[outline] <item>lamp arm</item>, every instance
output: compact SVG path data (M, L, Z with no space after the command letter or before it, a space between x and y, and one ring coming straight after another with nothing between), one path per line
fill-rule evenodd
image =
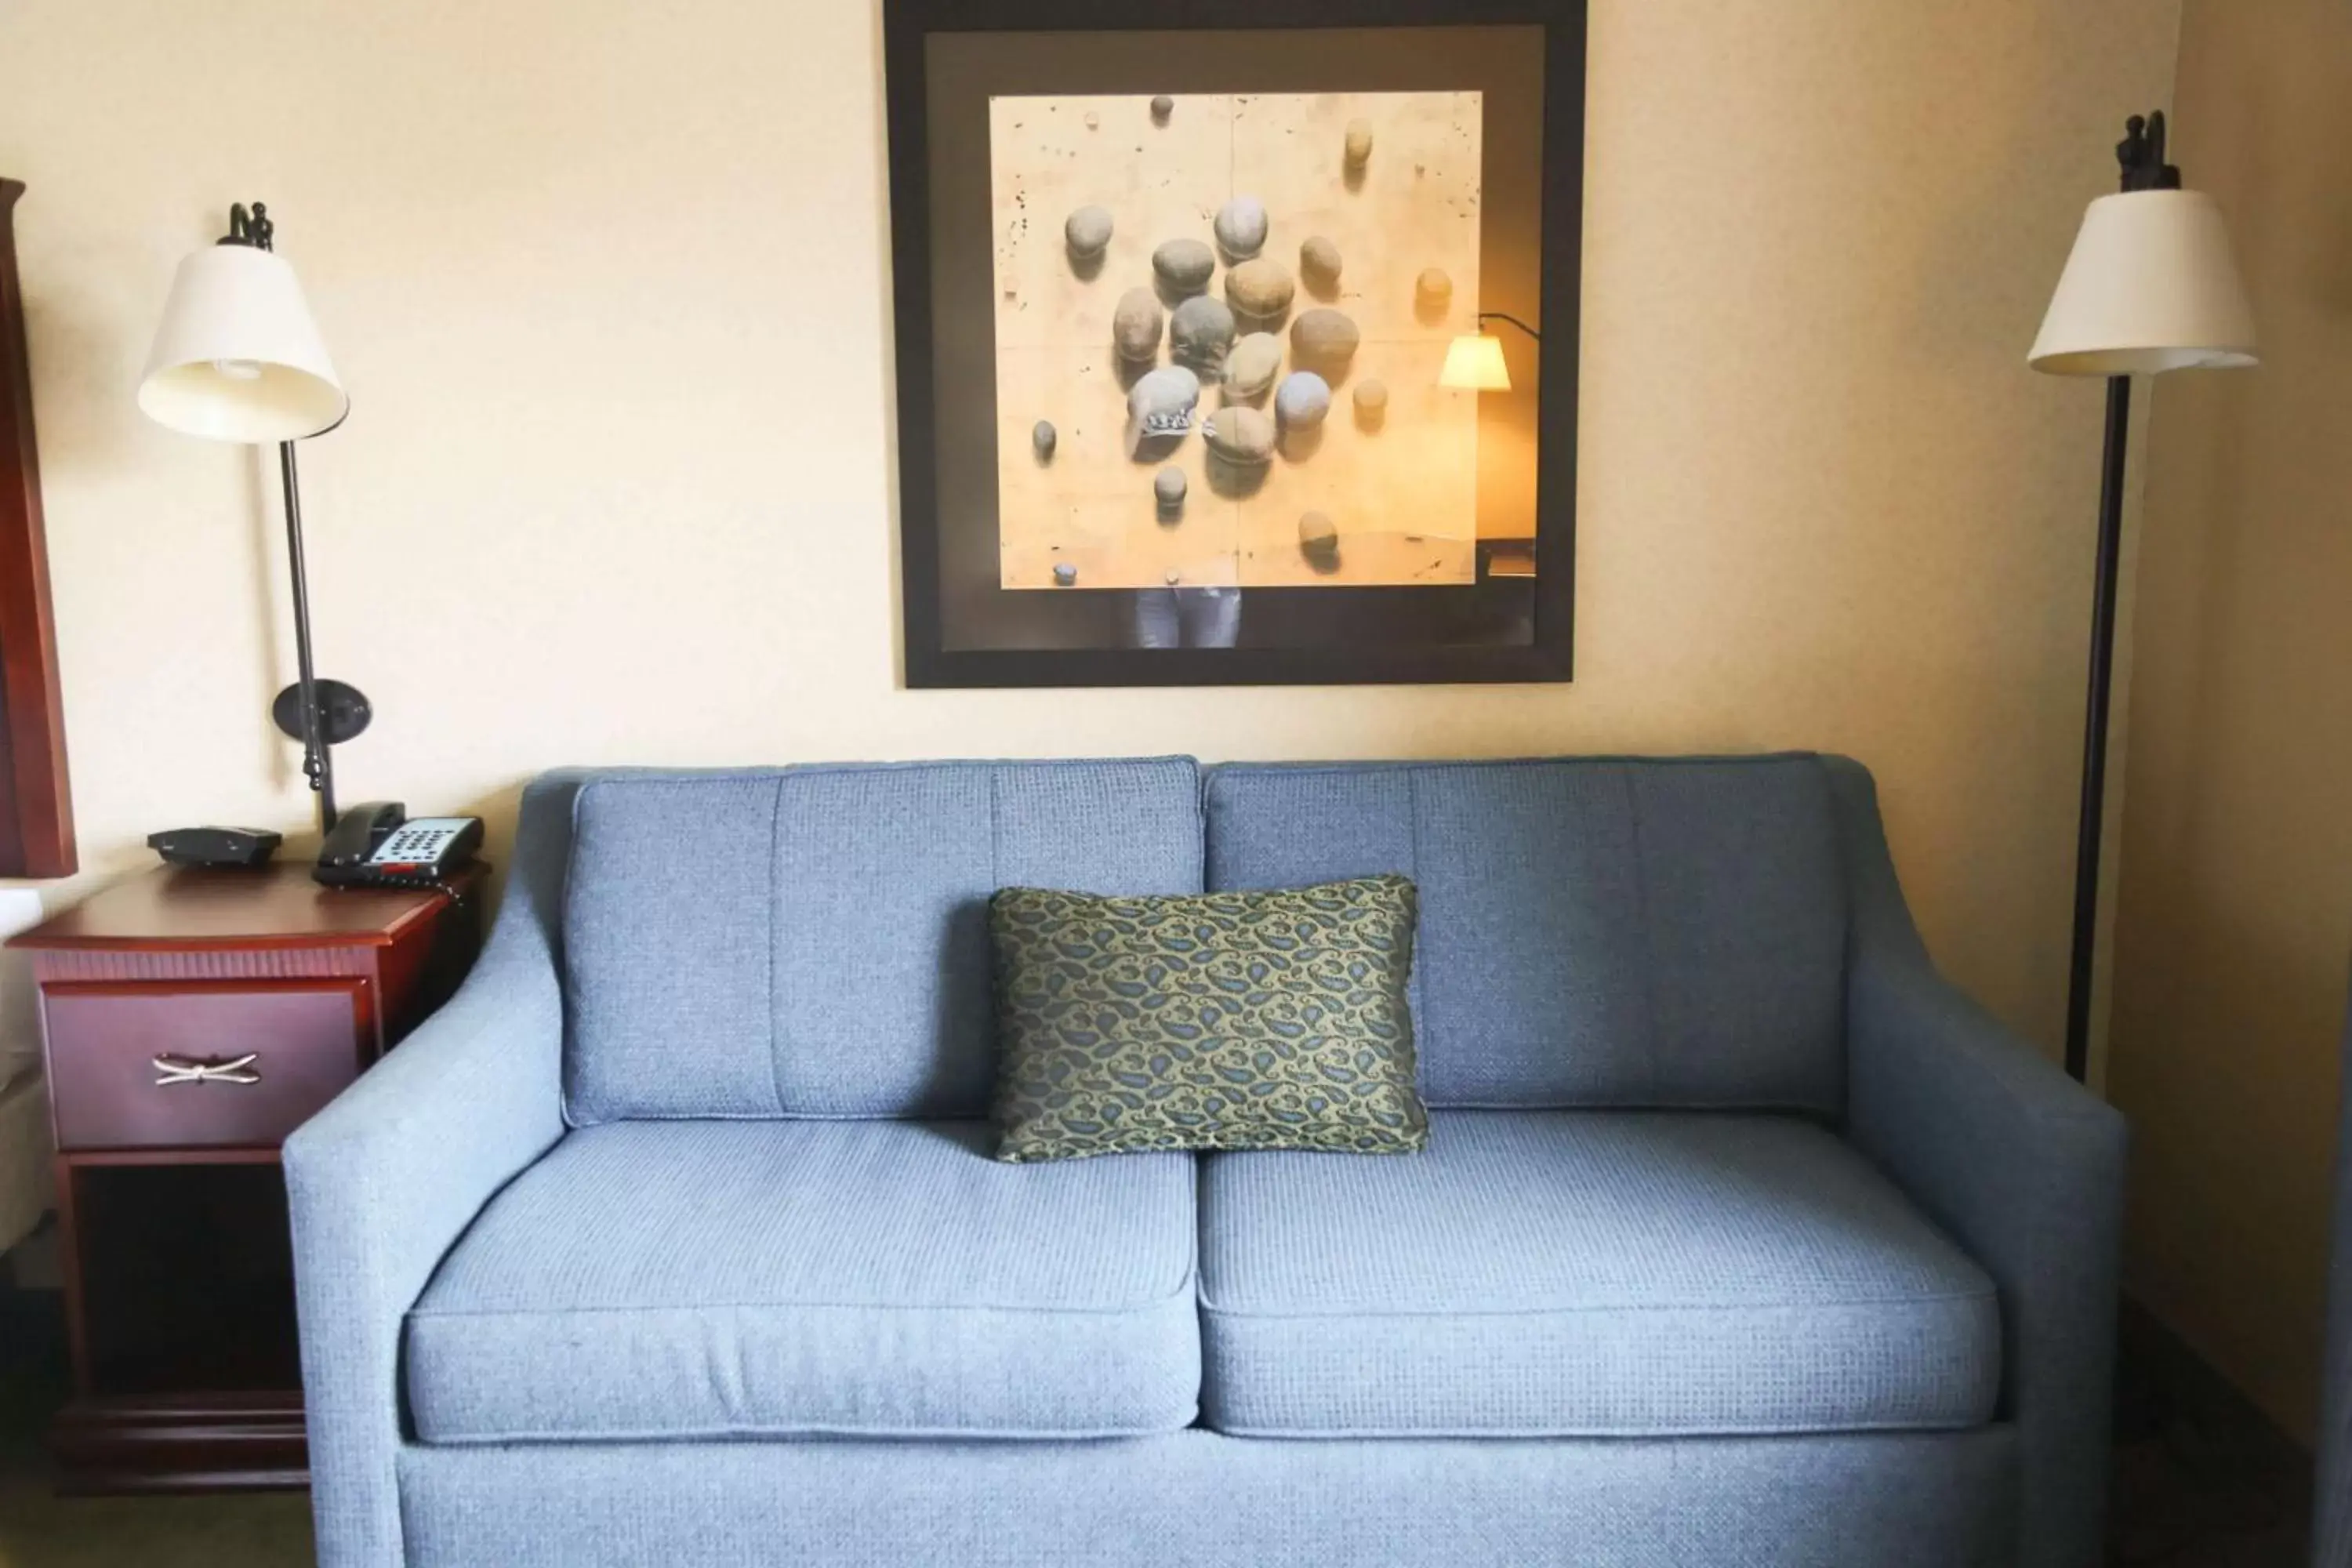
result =
M305 773L311 789L318 795L322 830L331 830L337 820L331 747L314 667L295 447L289 440L278 445L291 581Z
M1539 331L1517 317L1502 311L1486 310L1478 312L1476 320L1482 324L1492 320L1498 320L1510 324L1528 335L1532 340L1539 343L1542 340Z

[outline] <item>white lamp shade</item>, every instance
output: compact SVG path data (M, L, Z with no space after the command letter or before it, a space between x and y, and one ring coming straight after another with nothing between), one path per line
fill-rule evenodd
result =
M313 436L333 428L350 407L290 264L274 254L242 244L223 244L191 254L179 267L137 397L142 410L164 426L196 437L249 444L272 444Z
M1511 384L1500 341L1493 335L1458 335L1452 341L1439 378L1440 385L1483 390L1509 390Z
M2210 196L2188 190L2151 190L2105 195L2091 203L2028 362L2032 368L2051 374L2098 376L2158 373L2185 368L2236 368L2257 364L2255 329L2220 208Z

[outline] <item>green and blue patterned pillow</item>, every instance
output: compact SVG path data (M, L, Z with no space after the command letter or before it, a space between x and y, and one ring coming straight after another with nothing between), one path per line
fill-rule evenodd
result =
M1412 1152L1426 1146L1428 1119L1415 1088L1415 1052L1407 994L1417 909L1412 881L1391 874L1297 889L1118 898L1015 887L995 893L989 909L1000 1063L994 1111L1000 1160L1020 1163L1147 1150L1297 1149L1369 1153Z

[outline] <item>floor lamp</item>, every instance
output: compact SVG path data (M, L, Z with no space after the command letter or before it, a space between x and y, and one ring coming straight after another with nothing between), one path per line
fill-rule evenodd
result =
M315 675L294 442L335 429L348 414L349 405L290 265L273 252L274 227L263 203L231 207L229 232L214 246L188 256L179 268L137 396L142 410L159 423L182 433L223 441L278 447L291 579L299 679L277 695L271 713L280 730L304 744L304 773L319 800L321 829L331 829L337 817L331 748L362 733L373 715L367 699L353 687Z
M2065 1040L2065 1068L2079 1081L2086 1077L2098 895L2116 586L2132 375L2184 369L2243 367L2256 364L2254 327L2219 206L2209 195L2180 188L2180 171L2165 161L2166 121L2160 112L2130 118L2118 153L2122 191L2091 203L2028 361L2032 369L2054 374L2105 377L2107 397Z

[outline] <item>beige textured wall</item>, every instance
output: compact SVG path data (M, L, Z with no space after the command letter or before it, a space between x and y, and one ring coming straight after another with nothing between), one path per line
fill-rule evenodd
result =
M2175 0L1597 0L1592 10L1576 684L1555 688L912 693L897 689L892 448L877 8L870 0L24 0L0 10L0 166L31 185L20 211L77 804L90 865L134 866L149 828L205 819L297 826L307 808L262 708L290 666L273 501L254 458L147 426L130 395L173 266L235 199L267 198L356 398L351 423L303 452L322 667L371 692L377 727L339 755L345 794L505 815L524 775L562 762L709 763L935 754L1192 752L1208 758L1825 747L1859 754L1881 773L1903 869L1940 956L1994 1007L2054 1045L2060 1019L2100 409L2095 387L2031 376L2021 359L2121 116L2168 96L2175 52Z
M2352 194L2341 161L2352 140L2352 10L2340 0L2189 0L2183 26L2175 152L2191 184L2213 191L2228 208L2261 332L2263 363L2256 372L2165 377L2156 394L2142 552L2108 1088L2137 1124L2128 1276L2136 1292L2294 1432L2309 1435L2317 1396L2328 1179L2352 935Z

